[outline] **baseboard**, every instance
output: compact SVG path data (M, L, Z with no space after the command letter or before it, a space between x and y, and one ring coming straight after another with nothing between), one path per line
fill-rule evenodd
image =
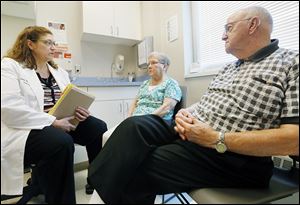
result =
M76 172L84 170L88 168L89 164L89 162L87 161L83 161L85 162L82 162L74 164L74 172Z

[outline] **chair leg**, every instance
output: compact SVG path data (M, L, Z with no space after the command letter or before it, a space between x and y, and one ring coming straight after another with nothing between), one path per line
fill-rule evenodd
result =
M163 204L167 203L175 197L179 199L179 201L183 204L184 204L181 199L178 198L179 197L175 195L177 194L172 194L169 198L165 199L164 195L161 196L163 196L162 203Z
M175 195L179 201L183 204L191 204L189 202L182 193L175 193Z

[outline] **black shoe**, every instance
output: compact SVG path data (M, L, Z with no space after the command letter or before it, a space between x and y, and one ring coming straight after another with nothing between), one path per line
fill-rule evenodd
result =
M86 194L90 195L91 194L93 193L94 189L90 184L86 184L85 189Z

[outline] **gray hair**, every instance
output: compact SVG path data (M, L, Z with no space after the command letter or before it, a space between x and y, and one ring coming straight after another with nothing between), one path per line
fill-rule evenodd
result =
M270 27L270 32L272 32L273 28L273 19L271 15L268 10L260 6L250 6L252 7L248 7L242 10L249 14L253 16L253 15L257 15L262 21L263 22L267 23Z
M169 57L165 54L160 52L151 52L148 57L149 58L156 58L160 63L168 66L170 65L170 61Z

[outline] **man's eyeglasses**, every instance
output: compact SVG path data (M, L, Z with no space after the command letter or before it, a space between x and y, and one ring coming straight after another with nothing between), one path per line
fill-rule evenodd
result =
M244 19L236 21L235 21L228 23L224 26L225 32L226 34L231 32L235 23L242 21L247 21L251 19L252 18L246 18L248 19Z
M49 40L39 40L42 42L47 46L49 47L53 46L57 46L57 43L55 41Z

